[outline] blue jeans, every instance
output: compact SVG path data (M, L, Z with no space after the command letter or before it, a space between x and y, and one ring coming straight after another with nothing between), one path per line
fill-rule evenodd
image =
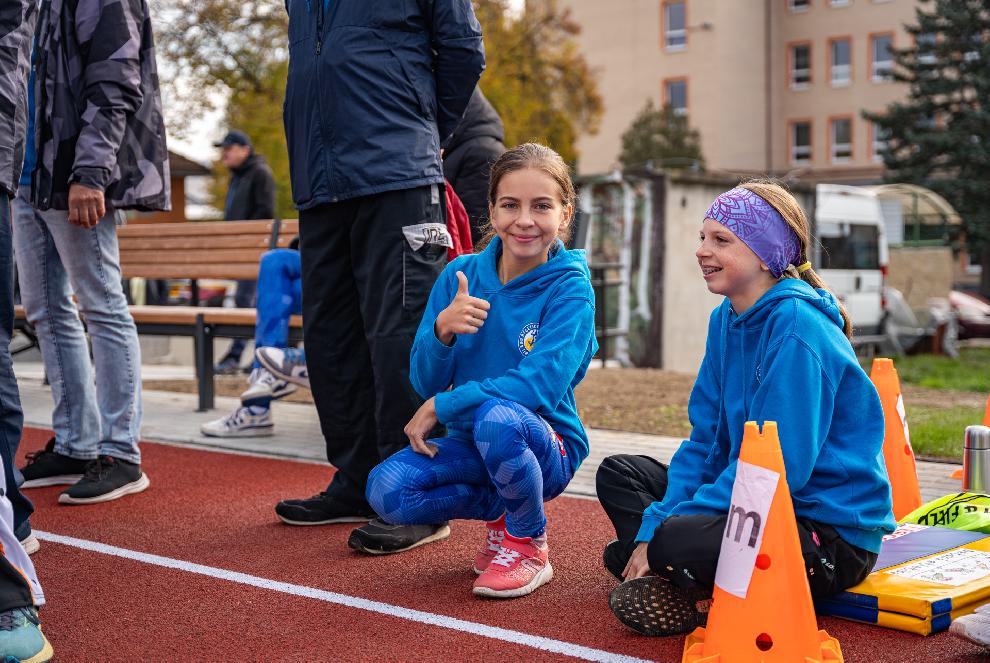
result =
M521 405L502 399L490 399L476 410L472 441L450 437L430 440L439 448L434 458L419 454L408 447L394 454L374 468L369 475L366 497L379 516L393 524L432 524L455 518L493 521L506 513L506 528L514 537L538 536L546 530L544 503L562 493L573 476L562 443L544 420Z
M19 486L24 481L14 462L22 431L23 418L18 389L13 369L9 348L13 327L13 301L14 265L10 218L10 199L4 192L0 192L0 462L3 466L4 491L12 506L13 514L13 529L21 539L30 534L29 516L34 510L31 502L20 492Z
M142 414L141 403L140 351L137 333L123 293L116 228L117 213L111 210L91 229L70 225L66 211L33 209L22 188L13 202L13 236L23 304L29 322L35 327L54 400L53 425L56 437L55 452L79 459L91 459L104 454L135 463L140 463L139 439ZM71 297L74 293L92 343L93 363L90 358L83 326Z
M301 313L302 309L300 252L290 249L277 249L266 252L261 258L257 285L257 309L255 347L272 347L284 349L288 346L289 320L292 315Z

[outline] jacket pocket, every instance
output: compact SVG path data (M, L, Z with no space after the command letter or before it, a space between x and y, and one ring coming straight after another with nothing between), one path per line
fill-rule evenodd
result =
M452 239L448 232L438 205L433 205L434 214L418 223L402 227L403 235L402 305L404 319L417 319L421 317L434 283L446 264L447 258L447 249L452 246ZM440 190L436 184L431 187L434 191Z

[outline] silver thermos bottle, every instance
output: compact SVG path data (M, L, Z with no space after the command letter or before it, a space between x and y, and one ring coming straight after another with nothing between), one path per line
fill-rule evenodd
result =
M963 463L963 492L985 493L990 489L990 427L979 425L967 426L965 433Z

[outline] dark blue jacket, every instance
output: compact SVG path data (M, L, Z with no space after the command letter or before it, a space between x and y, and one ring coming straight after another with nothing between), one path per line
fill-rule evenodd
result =
M440 142L455 129L484 67L484 53L480 28L469 0L288 0L290 56L284 113L294 203L300 209L376 193L442 182L443 174L439 154Z

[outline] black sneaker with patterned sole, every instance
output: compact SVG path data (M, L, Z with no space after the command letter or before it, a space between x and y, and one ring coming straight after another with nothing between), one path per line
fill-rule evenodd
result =
M428 525L392 525L376 517L365 525L353 530L348 540L348 547L362 552L380 555L397 553L448 537L451 531L447 522Z
M375 513L369 506L357 507L350 505L332 497L325 491L309 498L283 500L276 505L275 512L284 523L297 526L310 526L341 523L363 522L375 517Z
M115 500L127 495L141 492L148 488L150 481L142 471L140 465L109 456L101 456L87 464L83 477L75 484L61 493L58 502L64 504L77 505L99 503Z
M689 633L696 628L706 624L712 596L701 590L693 591L680 588L659 576L647 576L624 582L616 587L609 595L610 608L620 622L638 633L649 636L669 636Z
M81 479L89 460L77 459L54 451L55 441L53 436L42 450L26 454L26 465L20 469L25 479L20 488L32 488L59 485L73 484Z

